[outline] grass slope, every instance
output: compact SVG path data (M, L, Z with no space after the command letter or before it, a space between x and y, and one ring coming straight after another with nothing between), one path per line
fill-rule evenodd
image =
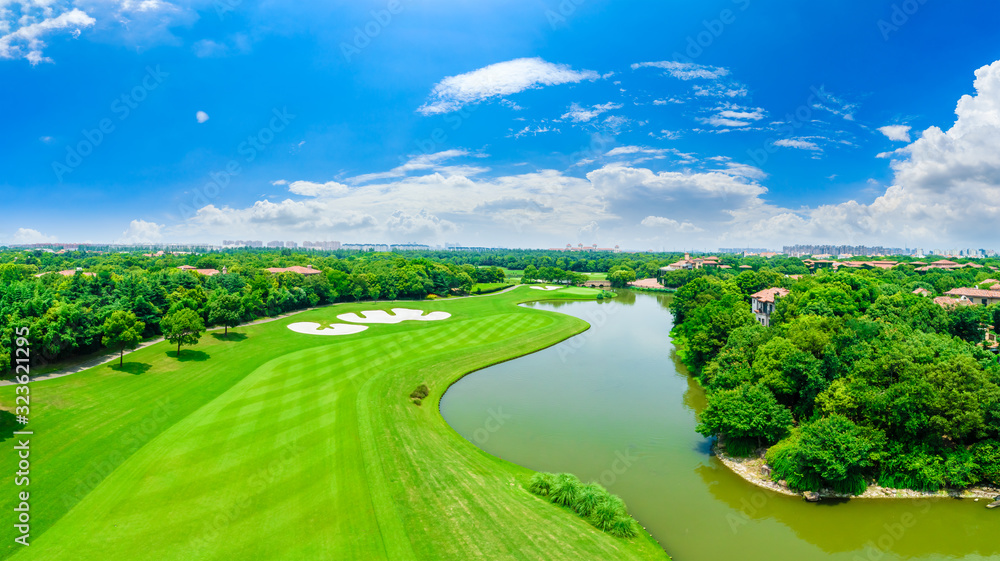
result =
M587 323L569 316L516 306L521 301L592 296L575 290L548 293L522 288L504 294L439 302L362 303L310 311L286 319L239 329L227 339L212 333L177 360L170 346L162 343L134 352L122 371L109 365L32 385L32 454L31 458L32 546L13 545L13 527L4 522L2 558L34 560L336 559L340 560L597 559L668 559L658 544L646 534L631 540L616 539L597 530L571 512L531 495L520 485L531 472L483 452L454 432L442 419L437 404L447 386L471 371L543 348L587 329ZM284 326L294 321L334 321L336 313L395 307L449 311L451 320L374 326L361 334L339 337L308 336L292 332ZM0 510L11 514L17 489L5 476ZM432 390L421 408L412 404L407 395L422 382ZM0 469L9 474L16 472L14 454L3 454ZM0 401L10 407L14 387L0 387Z

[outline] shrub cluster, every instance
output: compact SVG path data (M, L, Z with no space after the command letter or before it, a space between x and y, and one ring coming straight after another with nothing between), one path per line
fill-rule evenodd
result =
M528 486L530 492L546 499L555 504L567 507L599 529L616 537L623 538L631 538L638 535L638 524L628 513L624 501L616 495L612 495L601 485L594 483L583 484L575 475L567 474L536 473L531 479Z
M420 384L410 395L411 400L414 404L419 406L422 404L422 400L426 398L429 394L429 388L424 384Z

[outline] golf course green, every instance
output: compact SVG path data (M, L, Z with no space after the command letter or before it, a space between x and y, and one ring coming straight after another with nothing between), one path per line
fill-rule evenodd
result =
M31 383L31 462L29 487L15 487L16 455L2 454L1 511L12 513L20 490L31 492L31 546L17 545L11 524L3 523L1 558L17 560L194 560L207 559L468 560L472 559L627 560L669 559L659 544L645 532L628 541L601 532L569 510L532 495L522 486L533 472L482 451L445 424L437 405L450 384L472 371L548 347L587 329L587 322L571 316L516 305L525 301L592 299L599 291L573 288L544 292L523 287L493 295L441 301L341 304L230 331L228 338L214 331L180 353L168 343L157 343L126 356L124 367L109 363L73 375ZM294 332L286 326L296 322L336 323L338 314L400 307L450 313L448 320L373 324L364 332L341 336L318 336ZM419 406L408 394L424 383L431 393ZM0 403L14 403L14 386L2 386ZM504 417L483 411L484 429ZM14 445L9 431L0 435L7 450Z

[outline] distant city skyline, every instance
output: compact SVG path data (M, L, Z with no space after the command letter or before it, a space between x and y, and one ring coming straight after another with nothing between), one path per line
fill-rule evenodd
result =
M713 250L706 248L676 248L670 249L640 248L624 248L619 246L603 247L598 244L567 244L563 247L548 248L538 247L470 246L457 243L449 243L436 245L411 243L356 242L291 240L223 240L222 243L170 243L166 242L127 244L84 242L80 243L43 242L28 244L0 244L0 247L35 248L76 250L80 248L101 247L148 249L182 249L201 248L211 251L225 249L254 248L315 250L325 251L348 250L372 251L473 249L480 250L496 249L572 251L627 252L643 253L651 251L659 253L732 254L773 254L793 256L818 255L849 255L853 257L872 256L911 256L934 255L945 257L984 258L1000 256L1000 250L989 248L953 248L949 249L895 248L880 246L851 246L839 244L784 245L780 248L720 248Z

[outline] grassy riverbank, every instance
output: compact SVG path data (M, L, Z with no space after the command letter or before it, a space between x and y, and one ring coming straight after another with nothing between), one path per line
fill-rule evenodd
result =
M630 540L612 537L571 513L527 492L522 484L532 472L483 452L454 432L442 419L437 404L446 387L471 371L547 347L588 328L585 321L516 305L527 300L593 297L598 291L564 290L543 293L526 287L501 294L452 301L349 304L305 312L283 320L238 329L227 338L213 333L177 357L171 346L161 343L131 353L123 369L109 364L65 377L32 384L31 547L11 546L13 529L5 526L3 558L18 559L288 559L401 560L536 559L668 559L659 545L644 532ZM445 321L375 325L357 335L329 337L298 334L287 329L289 322L330 322L339 313L395 307L446 311L453 315ZM0 507L10 513L16 488L6 479ZM431 391L421 406L414 405L408 395L422 383ZM5 454L0 464L7 474L16 472L13 455ZM0 400L13 404L13 387L3 387Z

